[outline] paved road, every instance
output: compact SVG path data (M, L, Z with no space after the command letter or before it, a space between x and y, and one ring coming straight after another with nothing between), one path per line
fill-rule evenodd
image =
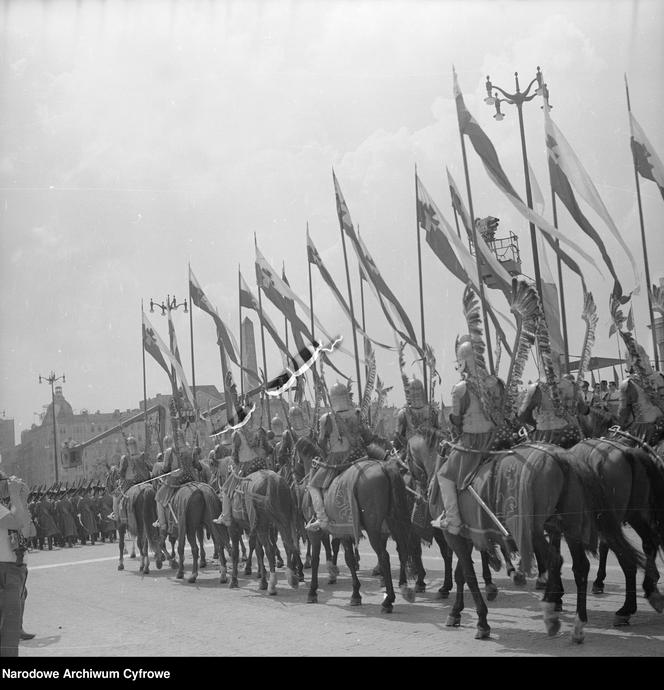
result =
M435 547L425 550L428 592L417 595L415 603L407 603L398 594L393 614L381 614L380 605L383 595L378 579L369 574L377 561L368 543L363 540L360 550L363 605L350 607L350 576L341 556L338 584L328 585L323 565L318 605L306 604L307 582L295 591L287 586L284 570L280 570L277 596L259 590L255 577L241 576L239 590L218 583L217 561L207 566L195 585L178 579L168 565L145 576L138 573L138 561L125 559L126 570L117 572L117 545L105 544L29 553L29 592L24 628L37 634L34 640L21 643L21 657L226 656L550 656L564 657L661 656L664 652L664 615L656 613L639 594L639 610L628 629L612 627L613 613L622 603L624 582L614 557L610 556L605 595L588 597L589 621L584 645L572 644L574 588L568 557L564 566L565 606L560 634L550 638L545 634L539 602L541 594L533 590L533 581L518 589L501 572L493 575L500 592L496 601L488 603L492 635L489 641L474 641L476 614L468 595L460 629L444 627L452 600L439 601L435 594L442 581L442 561ZM591 562L591 578L598 564Z

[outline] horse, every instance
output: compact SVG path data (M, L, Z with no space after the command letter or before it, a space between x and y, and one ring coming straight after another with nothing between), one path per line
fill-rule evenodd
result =
M664 597L657 588L658 574L655 562L658 552L664 553L664 469L662 461L640 448L631 447L622 441L619 436L595 439L586 439L569 449L574 459L592 472L597 485L603 493L605 511L611 511L619 523L630 525L639 536L645 556L644 575L642 586L645 597L658 614L664 612ZM625 578L625 599L620 609L614 613L614 627L629 625L630 617L637 611L636 590L637 561L617 550L616 554ZM610 544L602 540L599 549L599 569L591 591L596 594L603 593L606 574L606 561Z
M262 469L241 478L238 486L231 497L231 525L228 529L231 541L232 569L230 587L235 588L239 587L238 578L239 546L242 533L246 532L250 538L255 537L256 552L259 565L260 581L259 589L268 591L270 595L277 595L276 552L276 532L280 535L286 551L287 582L293 589L297 588L299 583L295 571L302 568L297 543L297 535L295 523L295 512L289 487L283 478L272 470ZM266 569L262 567L264 554L268 556L269 582Z
M391 613L396 599L391 572L390 559L386 547L389 535L395 540L400 564L400 576L399 587L403 597L410 602L414 601L414 591L407 586L410 526L406 487L398 465L393 459L381 461L365 457L354 462L333 479L324 496L326 511L330 519L328 529L312 533L312 571L307 603L317 603L318 575L321 541L325 532L334 537L339 538L344 548L345 561L351 572L352 582L351 606L361 605L360 583L357 572L356 546L364 531L377 557L386 591L381 607L382 613ZM305 475L309 475L313 459L321 453L319 447L308 438L300 438L295 446L296 455L303 464Z
M178 562L171 561L171 567L177 566L176 579L184 579L184 560L185 542L189 543L192 559L192 572L187 582L194 584L198 578L199 568L206 567L206 556L204 548L204 529L211 536L220 560L219 571L219 582L224 585L227 581L227 564L224 553L224 547L229 548L228 539L224 530L211 521L221 512L221 501L210 485L203 482L190 481L180 486L172 497L169 504L173 519L169 522L168 537L177 540Z
M577 644L585 640L584 628L587 622L587 581L590 564L586 553L597 554L598 532L617 550L629 558L638 559L638 555L623 535L620 524L612 514L603 511L603 497L591 473L575 462L569 452L553 444L524 442L508 450L490 452L473 477L470 485L495 515L499 515L510 532L520 555L522 568L525 573L531 572L536 548L540 553L548 575L541 604L547 633L552 637L561 629L557 608L563 591L561 578L562 558L558 547L561 537L565 537L572 559L572 567L577 591L576 610L572 639ZM464 524L461 534L457 535L444 531L444 536L459 560L455 573L457 597L446 622L447 627L459 627L464 606L463 585L467 583L474 600L478 619L475 639L484 640L490 637L486 606L479 590L471 558L472 547L493 552L496 545L504 543L504 532L498 528L470 492L462 489L459 493L459 505ZM436 467L430 463L424 469L428 477L433 477Z
M425 433L418 431L409 438L406 447L406 468L412 504L413 528L420 540L430 544L435 541L440 551L444 564L443 583L438 590L439 599L447 599L453 587L453 551L447 542L442 531L430 525L432 516L429 504L428 495L431 478L425 468L435 466L439 445L447 439L447 434L439 430L430 429ZM485 592L489 601L495 600L498 595L498 589L492 578L490 566L500 569L495 556L481 550L480 554ZM499 547L505 562L507 574L515 585L520 586L525 584L525 576L513 564L502 542ZM418 573L418 582L423 583L424 569L421 563L421 545L419 559L415 558L415 566Z
M120 571L124 570L125 536L127 532L134 538L134 545L138 547L140 558L139 573L150 574L150 548L154 552L156 568L161 569L163 562L163 555L157 531L153 524L157 517L154 487L149 482L131 486L124 494L125 504L120 516L116 516L116 523L118 530L119 562L117 568ZM119 475L111 470L108 474L106 480L107 491L119 490L116 483ZM132 546L132 555L135 547Z

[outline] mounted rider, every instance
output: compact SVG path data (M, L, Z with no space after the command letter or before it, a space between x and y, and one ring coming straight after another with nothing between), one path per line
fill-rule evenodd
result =
M579 422L579 415L588 415L590 408L584 399L581 391L571 376L565 375L556 382L554 391L552 384L542 380L529 384L518 412L518 422L535 427L531 434L533 440L570 448L580 441L583 436Z
M231 437L231 456L233 460L233 466L228 477L221 490L222 498L222 513L213 521L217 524L231 526L232 512L231 499L242 478L254 472L268 468L268 458L273 454L273 446L269 443L266 430L252 417L248 422L239 428L234 430ZM244 421L247 411L241 407L238 411L238 417L240 421Z
M308 438L311 434L311 428L305 417L303 410L299 405L294 404L289 408L288 415L288 426L282 434L280 439L275 448L275 469L278 470L288 463L296 443L301 438Z
M175 443L167 448L167 443L171 443L171 437L164 437L164 459L163 474L169 476L164 476L160 479L161 485L157 491L155 496L157 507L158 520L153 524L160 527L160 534L165 534L168 530L167 512L170 507L170 503L180 487L189 482L197 481L202 470L198 455L197 448L193 448L185 442L184 432L178 428L175 433Z
M429 432L440 427L437 412L434 406L426 402L424 385L420 379L414 377L408 384L408 393L406 405L399 410L393 440L393 446L399 453L402 459L405 460L408 439L417 433Z
M311 531L328 528L329 520L325 509L323 491L328 488L334 478L356 460L367 456L383 460L389 452L374 444L380 439L362 422L359 410L354 407L348 386L338 382L328 391L332 411L321 415L318 443L324 454L324 460L314 459L308 487L316 517L305 528Z
M119 520L122 513L126 512L126 502L125 495L128 489L135 484L150 479L151 471L144 452L139 452L137 440L132 436L126 438L127 453L121 456L119 471L119 480L117 490L113 492L113 510L108 519L115 520Z
M446 458L440 457L436 475L444 506L444 512L430 524L436 527L457 535L461 532L462 524L458 503L457 491L464 488L476 470L495 446L503 420L500 410L504 394L504 384L485 369L483 359L478 358L470 334L458 338L456 349L457 367L462 378L452 389L452 407L449 417L452 432L455 442Z
M664 438L664 378L661 373L654 371L642 346L627 332L620 331L627 346L627 363L628 375L619 385L620 401L618 412L618 421L621 427L627 430L633 436L653 447Z

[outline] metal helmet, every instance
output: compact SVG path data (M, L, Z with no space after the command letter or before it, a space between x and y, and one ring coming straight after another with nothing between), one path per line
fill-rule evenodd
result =
M279 436L283 433L284 429L284 423L282 419L276 414L271 421L271 426L273 433L274 431L275 436Z
M139 454L138 443L135 437L130 436L126 438L126 443L128 451L131 456Z
M289 412L289 416L291 425L295 431L304 431L307 427L307 423L303 413L300 407L295 405L290 408Z
M473 348L469 336L462 336L457 343L456 352L456 356L458 364L458 368L461 373L477 374L477 370L475 361Z
M426 403L425 392L423 382L417 378L413 378L410 382L409 387L409 391L411 406L416 409L420 409L424 407Z
M332 410L335 412L342 412L351 410L353 406L352 404L347 386L337 381L330 389L329 394Z

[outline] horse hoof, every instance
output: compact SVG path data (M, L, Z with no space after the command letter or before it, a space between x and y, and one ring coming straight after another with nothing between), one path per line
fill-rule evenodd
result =
M535 585L535 589L538 590L542 590L546 589L547 582L547 578L543 577L538 577L536 580Z
M541 602L541 606L543 611L543 619L548 636L554 636L559 632L561 625L559 618L554 611L555 607L554 602Z
M259 585L259 590L267 590L268 586L267 582L265 581L261 581Z
M177 568L177 562L174 560L169 560L169 564L172 570Z
M415 593L414 589L403 585L400 588L400 592L403 598L409 603L413 603L415 600Z
M582 644L585 638L584 629L585 624L581 621L577 616L575 620L574 630L572 636L572 641L577 644Z
M592 589L592 594L596 595L600 595L604 593L604 586L602 585L597 584L593 584Z
M245 567L243 574L246 576L250 576L252 573L252 571L251 567Z
M487 596L487 601L493 601L497 598L498 594L498 589L496 585L492 583L485 585L485 592Z
M559 600L555 602L554 611L557 612L562 612L563 610L563 605L562 600Z
M120 564L118 564L117 569L118 571L122 571L124 570L124 566L121 562Z
M371 573L372 576L376 576L376 577L381 575L381 569L379 565L378 565L374 567Z
M136 559L136 553L134 552L132 552L130 556L131 559Z
M184 579L184 573L180 572L179 571L176 575L176 579Z
M304 563L303 567L305 568L303 569L311 569L312 565L311 564L311 560L307 558Z
M623 615L615 614L614 617L613 627L625 627L630 625L630 615Z
M318 603L318 599L317 594L315 594L309 593L307 597L307 603L313 604Z
M273 596L277 595L277 590L275 589L268 589L268 594L271 596Z
M279 559L276 562L276 567L279 568L283 568L284 564L283 560Z
M647 599L650 604L656 612L661 613L664 611L664 596L659 592L657 591L650 594Z
M150 573L150 569L146 567L143 571L144 576L145 575L149 575Z
M419 583L415 585L415 590L414 588L415 593L424 593L426 590L426 584L424 583Z
M484 627L478 625L476 632L473 639L481 640L490 639L490 627Z
M352 606L358 606L362 604L362 600L360 596L358 595L359 596L355 596L351 597L350 604Z
M139 569L139 573L143 573L144 571L144 570L143 566L140 566Z
M163 565L162 561L157 561L156 564L156 568L159 570L161 570Z
M329 577L327 581L328 586L329 585L333 585L337 583L337 578L335 577Z
M193 584L196 582L197 578L197 577L192 575L188 578L188 582L191 584Z
M442 587L438 589L437 598L440 599L445 600L449 598L450 591L451 590L445 587Z
M459 615L454 615L450 614L447 618L445 625L447 627L459 627L461 622L461 616Z
M229 588L233 589L234 588L239 588L239 584L237 580L238 579L231 579L231 581L229 587Z
M393 604L383 603L381 606L381 613L389 614L393 613Z
M228 583L228 579L227 576L220 576L219 580L219 584L226 584Z
M514 571L511 576L512 583L516 586L524 586L526 583L526 578L524 574L520 571Z
M201 561L199 564L199 568L202 569L206 567L207 565L207 561Z
M328 560L327 564L327 568L328 574L332 577L336 578L337 577L339 573L339 569L337 565Z

